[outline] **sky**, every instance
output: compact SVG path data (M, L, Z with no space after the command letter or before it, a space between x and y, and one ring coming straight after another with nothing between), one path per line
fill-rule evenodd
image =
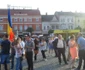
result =
M56 10L57 11L61 11L68 12L68 11L73 12L85 12L85 0L1 0L0 3L0 8L7 8L7 5L10 5L12 9L12 6L16 6L19 7L17 6L32 8L30 9L35 9L39 8L39 9L41 13L42 14L46 14L46 13L50 14L54 14Z

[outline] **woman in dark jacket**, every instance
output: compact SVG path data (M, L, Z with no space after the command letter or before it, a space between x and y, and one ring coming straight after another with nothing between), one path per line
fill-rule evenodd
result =
M35 53L34 58L35 62L37 60L37 56L39 49L39 40L37 36L34 41L35 45L34 53Z

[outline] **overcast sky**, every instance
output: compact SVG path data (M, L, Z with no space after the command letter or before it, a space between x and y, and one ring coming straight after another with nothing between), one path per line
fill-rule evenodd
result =
M74 11L81 12L85 12L85 0L1 0L0 3L0 8L7 8L7 6L8 4L12 6L24 6L34 9L40 8L39 9L41 13L41 14L45 14L47 12L49 14L54 14L56 10L57 11L69 11L76 12Z

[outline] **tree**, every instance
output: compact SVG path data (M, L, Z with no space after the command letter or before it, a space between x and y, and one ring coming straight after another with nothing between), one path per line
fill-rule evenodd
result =
M74 29L77 29L81 31L81 27L79 26Z
M48 33L49 34L53 33L55 31L53 30L49 30Z
M28 27L26 31L32 33L34 31L32 27Z

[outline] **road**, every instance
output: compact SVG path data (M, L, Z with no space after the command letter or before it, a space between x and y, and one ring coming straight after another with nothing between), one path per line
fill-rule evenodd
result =
M44 61L42 58L41 54L38 55L38 61L35 62L34 60L34 70L74 70L76 69L71 69L67 68L69 67L69 65L65 65L63 61L62 62L61 66L60 64L59 66L58 60L59 59L55 57L51 55L50 55L47 53L46 53L48 61ZM27 66L25 64L24 68L24 70L27 70ZM76 61L75 65L77 68L78 61ZM24 65L26 61L23 63ZM54 55L54 54L53 53L53 55Z

